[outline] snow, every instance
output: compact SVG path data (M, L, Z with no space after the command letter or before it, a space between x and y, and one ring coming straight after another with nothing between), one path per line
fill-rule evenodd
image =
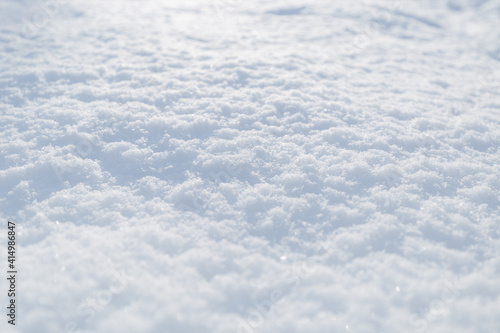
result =
M19 228L19 308L16 328L1 320L1 332L305 332L494 332L499 328L500 288L500 151L500 2L496 0L305 1L177 0L161 2L150 0L44 0L5 0L0 5L0 213L2 244L6 244L7 219L17 221ZM2 278L2 304L7 304L6 283Z

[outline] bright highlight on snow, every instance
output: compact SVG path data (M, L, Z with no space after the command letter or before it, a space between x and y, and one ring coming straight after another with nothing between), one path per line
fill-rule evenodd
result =
M5 0L0 2L0 236L5 257L0 300L4 312L0 332L142 332L211 333L438 332L443 333L496 332L500 326L500 226L500 1L492 0L241 1L237 0L184 1L122 0ZM16 274L15 325L8 323L7 266L7 221L16 223Z

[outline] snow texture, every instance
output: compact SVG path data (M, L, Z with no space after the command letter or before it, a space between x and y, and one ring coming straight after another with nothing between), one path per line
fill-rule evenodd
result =
M435 332L446 333L497 332L500 327L500 152L500 2L496 0L305 1L181 0L168 1L138 0L2 0L0 4L0 196L1 242L6 243L6 219L16 220L20 229L18 323L12 328L3 314L1 332L63 332L288 333L361 332L366 333ZM5 313L7 280L1 278L1 299Z

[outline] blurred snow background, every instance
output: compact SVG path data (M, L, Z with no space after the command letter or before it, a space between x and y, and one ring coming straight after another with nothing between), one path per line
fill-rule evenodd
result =
M0 218L4 227L0 237L5 245L7 218L16 220L21 231L18 327L14 329L1 320L2 332L239 332L380 332L495 332L500 326L500 225L500 0L243 1L239 0L179 1L97 0L1 0L0 7ZM6 279L1 279L2 304L6 304Z

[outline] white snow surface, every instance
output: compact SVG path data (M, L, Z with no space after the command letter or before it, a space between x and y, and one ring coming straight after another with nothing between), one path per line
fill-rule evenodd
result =
M151 332L196 333L357 332L368 333L435 332L445 333L498 332L500 328L500 33L500 0L351 1L133 0L1 0L0 7L0 207L3 274L6 270L7 219L18 222L18 315L16 327L6 324L7 279L1 278L2 332Z

